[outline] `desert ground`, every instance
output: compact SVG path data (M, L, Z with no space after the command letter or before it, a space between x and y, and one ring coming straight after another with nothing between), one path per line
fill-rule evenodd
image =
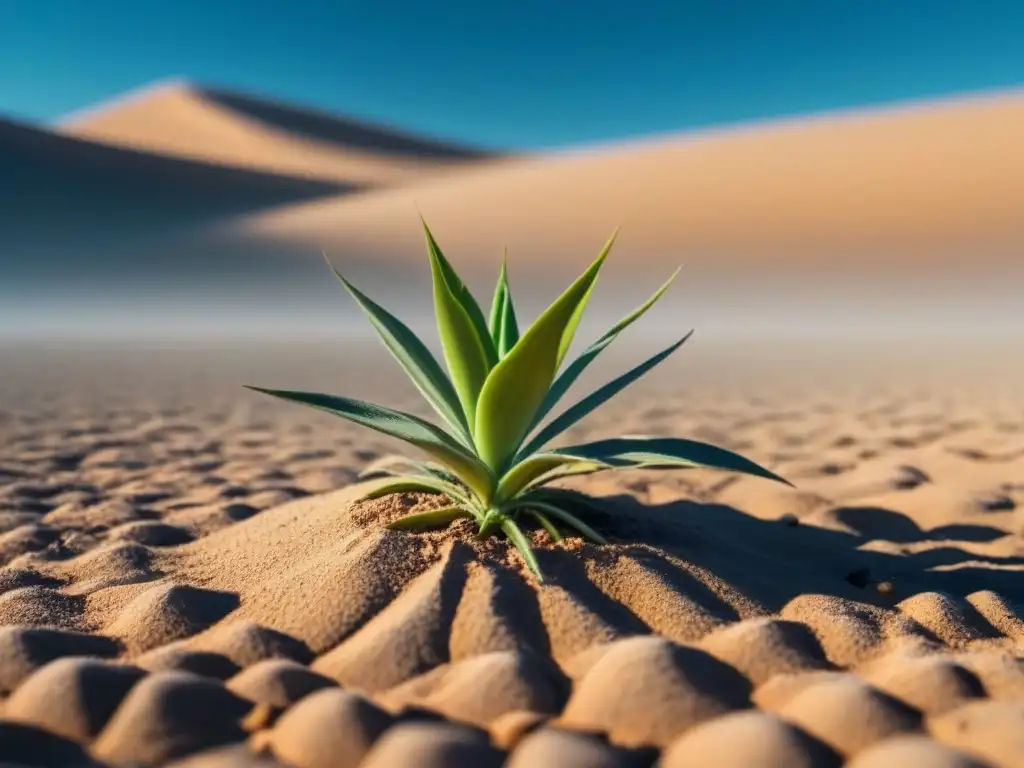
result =
M372 432L241 389L243 382L342 392L424 412L383 348L351 340L330 345L8 345L1 350L0 419L0 754L5 765L356 766L701 766L1006 767L1024 765L1024 365L978 342L948 347L718 344L697 338L692 347L579 427L572 438L628 432L688 436L739 450L794 482L794 487L707 471L641 472L576 479L575 485L604 499L609 514L594 522L612 541L602 548L569 538L559 547L532 533L548 581L539 587L503 540L481 544L460 524L425 535L388 531L383 524L432 499L410 495L352 504L361 468L399 446ZM595 381L639 354L626 346L595 373Z
M481 149L216 88L171 82L42 126L0 116L0 482L0 766L169 766L623 768L951 768L1024 766L1024 348L1021 284L1024 97L1014 91L526 155ZM480 543L463 524L420 535L385 528L397 516L438 502L421 494L358 502L363 468L400 447L374 433L243 390L243 384L344 393L429 416L382 347L353 331L357 313L322 265L320 248L362 288L418 328L432 326L418 208L473 288L491 283L505 244L521 317L529 317L622 226L604 277L600 323L579 326L586 341L682 263L681 293L662 302L648 332L617 343L581 382L580 391L644 358L644 348L696 325L697 335L677 356L565 436L569 439L640 433L692 437L742 452L795 485L704 471L597 474L569 484L600 499L605 511L590 520L611 542L602 547L530 531L548 581L540 586L502 538Z

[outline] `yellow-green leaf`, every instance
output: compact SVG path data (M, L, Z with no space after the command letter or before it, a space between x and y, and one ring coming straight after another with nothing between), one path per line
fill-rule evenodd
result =
M544 577L528 540L513 519L503 519L501 522L501 527L512 543L520 553L529 569L533 572L538 582L543 583Z
M494 498L494 502L499 504L514 497L536 480L549 473L569 465L576 465L581 462L577 457L554 453L541 453L531 455L511 468L500 480ZM589 464L603 464L598 461L590 461Z
M590 266L530 327L509 352L489 374L481 390L477 407L474 436L479 455L492 470L500 474L523 440L557 372L560 351L565 343L566 336L572 332L572 321L594 282L611 246L611 240L599 256Z
M650 298L623 318L593 343L558 376L534 418L531 430L549 413L583 372L603 350L613 342L622 331L645 314L665 293L681 271L677 269L658 289Z
M503 258L492 302L489 319L489 330L492 340L497 348L500 337L502 316L508 295L507 286L507 254Z
M686 336L627 372L601 387L562 413L547 425L522 449L521 454L524 458L538 451L549 442L597 408L602 405L627 386L637 380L673 353L693 334L691 330Z
M524 512L537 520L540 525L546 530L553 542L557 544L563 541L563 537L548 517L535 509L527 508Z
M563 336L559 349L557 363L557 367L560 368L561 364L568 353L585 309L588 303L597 281L595 280L591 285L576 309ZM616 228L603 249L603 253L609 253L618 235L618 228Z
M461 518L468 518L472 519L473 515L462 506L451 506L445 508L410 514L387 525L387 529L399 531L419 531L445 527L455 520Z
M489 330L499 360L506 355L518 340L519 336L518 326L507 276L507 251L502 264L492 303L489 324Z
M458 502L468 503L468 497L464 489L452 483L435 478L408 475L387 477L371 484L362 495L358 497L357 501L375 499L398 493L419 492L440 494Z
M415 416L374 404L345 397L311 392L270 389L248 386L252 390L328 412L353 422L412 444L440 461L463 483L485 502L489 501L493 493L494 485L493 477L487 467L452 437L436 426Z
M445 258L424 221L432 274L436 318L446 362L465 417L471 430L474 424L478 396L490 370L496 361L496 352L478 305Z
M452 429L462 442L471 446L469 427L455 390L434 357L420 339L403 323L352 285L328 260L328 264L336 276L367 316L384 343L415 385L435 410Z

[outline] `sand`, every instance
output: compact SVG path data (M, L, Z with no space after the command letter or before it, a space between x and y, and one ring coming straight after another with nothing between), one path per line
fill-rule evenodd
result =
M348 766L855 766L1024 766L1024 436L1019 365L975 349L925 365L906 354L876 352L875 368L841 356L774 359L769 350L698 351L685 368L671 368L577 430L576 438L616 431L684 434L738 448L794 481L796 489L711 472L644 473L580 479L575 486L602 497L610 513L594 521L613 543L601 548L571 538L560 548L532 532L548 582L539 587L504 540L477 542L464 524L424 535L386 531L383 524L433 499L412 495L354 504L358 469L396 446L343 423L238 391L241 381L330 388L415 410L415 397L395 380L383 352L330 348L3 348L0 421L0 759L17 765Z
M340 182L360 188L405 182L418 177L497 157L494 153L269 100L185 82L171 82L151 86L62 119L56 130L65 135L145 152L290 176Z
M963 264L968 253L970 267L1018 265L1024 229L1020 216L1024 158L1017 148L1024 123L1024 99L1018 91L997 95L873 109L581 147L428 178L363 195L312 201L246 217L232 226L234 232L395 261L421 257L416 205L424 213L442 244L453 254L489 254L507 244L517 265L564 263L567 254L595 253L615 225L621 225L620 246L637 266L673 267L682 259L690 270L835 269L846 260L873 269Z
M75 243L77 251L92 238L103 234L108 241L117 239L109 230L141 231L150 239L167 228L185 229L235 215L293 202L342 193L361 186L333 179L325 180L272 173L257 168L227 167L185 158L153 154L61 135L41 127L0 118L0 154L5 170L0 183L0 196L6 202L0 214L4 246L15 252L47 242ZM12 254L4 265L19 266Z
M302 307L312 327L336 317L337 285L324 283L320 249L376 300L417 304L409 295L426 275L417 205L473 289L492 284L497 256L507 244L518 297L553 296L548 287L577 274L618 224L621 238L601 282L618 290L624 312L678 265L686 267L681 281L707 318L757 328L762 310L773 321L814 328L805 315L828 308L834 327L869 320L882 327L907 320L925 328L1020 324L1020 304L1012 288L1024 278L1021 261L1024 170L1018 148L1024 118L1018 91L646 138L549 152L498 154L274 101L189 83L170 83L136 92L43 127L0 118L0 257L6 278L0 288L0 333L21 322L44 330L55 327L179 328L184 325L245 324L256 307Z

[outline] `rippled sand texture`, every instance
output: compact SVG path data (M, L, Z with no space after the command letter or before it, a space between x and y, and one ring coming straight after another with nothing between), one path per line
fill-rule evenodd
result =
M0 762L29 765L350 766L855 766L1024 766L1024 381L1010 356L967 350L926 361L919 350L821 358L784 349L692 354L570 436L644 432L692 436L738 449L794 481L798 489L713 472L643 473L582 479L577 486L604 497L611 514L595 521L614 544L598 548L570 538L561 548L533 533L548 583L538 588L504 541L477 542L467 526L421 535L385 531L382 524L431 499L411 496L351 505L358 468L396 446L333 419L241 392L241 382L343 391L411 408L413 401L379 351L343 353L339 346L316 349L4 349L0 405Z

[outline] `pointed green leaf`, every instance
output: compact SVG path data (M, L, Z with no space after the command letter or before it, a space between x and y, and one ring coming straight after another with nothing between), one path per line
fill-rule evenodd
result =
M598 544L604 545L608 543L604 537L591 527L574 515L555 505L541 501L533 500L528 503L531 508L535 508L546 514L556 518L575 528L585 537Z
M488 326L493 343L497 349L500 343L502 318L508 297L507 274L507 255L503 258L496 287L494 292Z
M595 513L599 515L614 515L614 510L607 507L604 499L595 497L575 489L556 487L541 487L532 489L522 497L527 503L535 499L553 504L566 511L577 508L587 513ZM606 468L613 470L617 467Z
M577 457L550 452L535 454L529 456L511 468L500 480L494 496L494 501L499 504L514 497L540 477L557 470L567 465L575 465L581 463Z
M597 282L595 278L574 311L566 327L559 345L556 361L556 373L560 369L563 362L571 347L577 329L590 298L596 286Z
M488 468L451 436L432 424L412 415L355 399L318 393L270 389L248 386L252 390L329 412L353 422L414 445L443 463L467 486L485 502L489 500L493 491L494 481Z
M513 520L506 518L501 522L501 526L509 539L518 550L523 557L529 569L533 572L539 583L543 583L544 579L538 563L528 540L518 526Z
M440 479L446 482L457 482L456 478L444 467L436 463L416 460L400 455L392 455L382 457L374 461L358 474L359 479L369 479L375 476L382 476L415 475Z
M472 433L480 390L497 358L493 343L478 305L440 250L429 229L424 221L432 274L436 319L447 365L469 427Z
M599 461L624 468L647 467L672 468L709 468L737 472L773 480L791 485L788 481L745 457L723 448L705 443L679 438L615 438L556 449L550 453L569 455L581 459Z
M480 307L475 298L454 269L441 250L425 221L421 218L428 246L428 251L432 260L436 260L447 284L458 302L463 306L483 342L489 337L486 321ZM494 350L492 346L485 343L485 347L491 354ZM491 356L493 365L493 353Z
M524 437L557 372L559 351L567 334L571 332L570 324L581 303L586 297L611 246L610 242L585 272L535 321L509 352L490 373L480 393L474 435L479 455L490 468L500 472L515 453Z
M463 443L472 445L468 423L460 405L459 399L451 382L424 343L403 323L369 298L344 278L328 261L334 273L367 316L385 345L425 398Z
M593 528L578 517L553 504L549 504L546 502L531 502L530 506L535 507L543 512L556 518L578 530L588 539L596 544L607 544L609 541L602 536Z
M555 381L538 411L531 429L537 426L560 400L582 373L604 349L612 343L622 331L645 314L665 293L679 274L678 268L667 281L645 302L619 321L613 327L594 342L561 373Z
M441 494L449 497L455 501L463 502L467 501L467 496L464 490L455 484L445 482L435 478L408 475L389 477L384 479L370 487L366 492L356 499L358 501L371 500L394 494L416 492Z
M519 340L519 329L510 287L508 288L506 300L503 306L499 340L498 347L499 356L502 357L506 356Z
M556 527L546 515L536 509L528 508L524 511L535 519L545 530L549 535L553 542L557 544L563 541L563 537Z
M681 339L624 374L601 387L568 409L553 420L536 435L520 452L520 456L528 456L536 452L553 439L609 400L630 384L637 380L679 348L692 335L692 331Z
M559 346L556 369L560 367L571 346L575 334L591 295L596 285L596 278L591 284L572 316ZM617 227L607 242L603 250L604 255L610 252L618 235Z
M547 484L555 481L572 477L593 474L598 472L617 469L617 466L597 462L579 461L573 460L537 477L528 484L523 490L539 489Z
M495 294L495 300L492 305L491 324L491 331L499 360L508 354L519 338L519 330L512 297L507 275L507 250L506 250Z
M417 531L445 527L455 520L462 518L473 518L472 513L460 506L451 506L443 508L407 515L385 526L388 530Z

